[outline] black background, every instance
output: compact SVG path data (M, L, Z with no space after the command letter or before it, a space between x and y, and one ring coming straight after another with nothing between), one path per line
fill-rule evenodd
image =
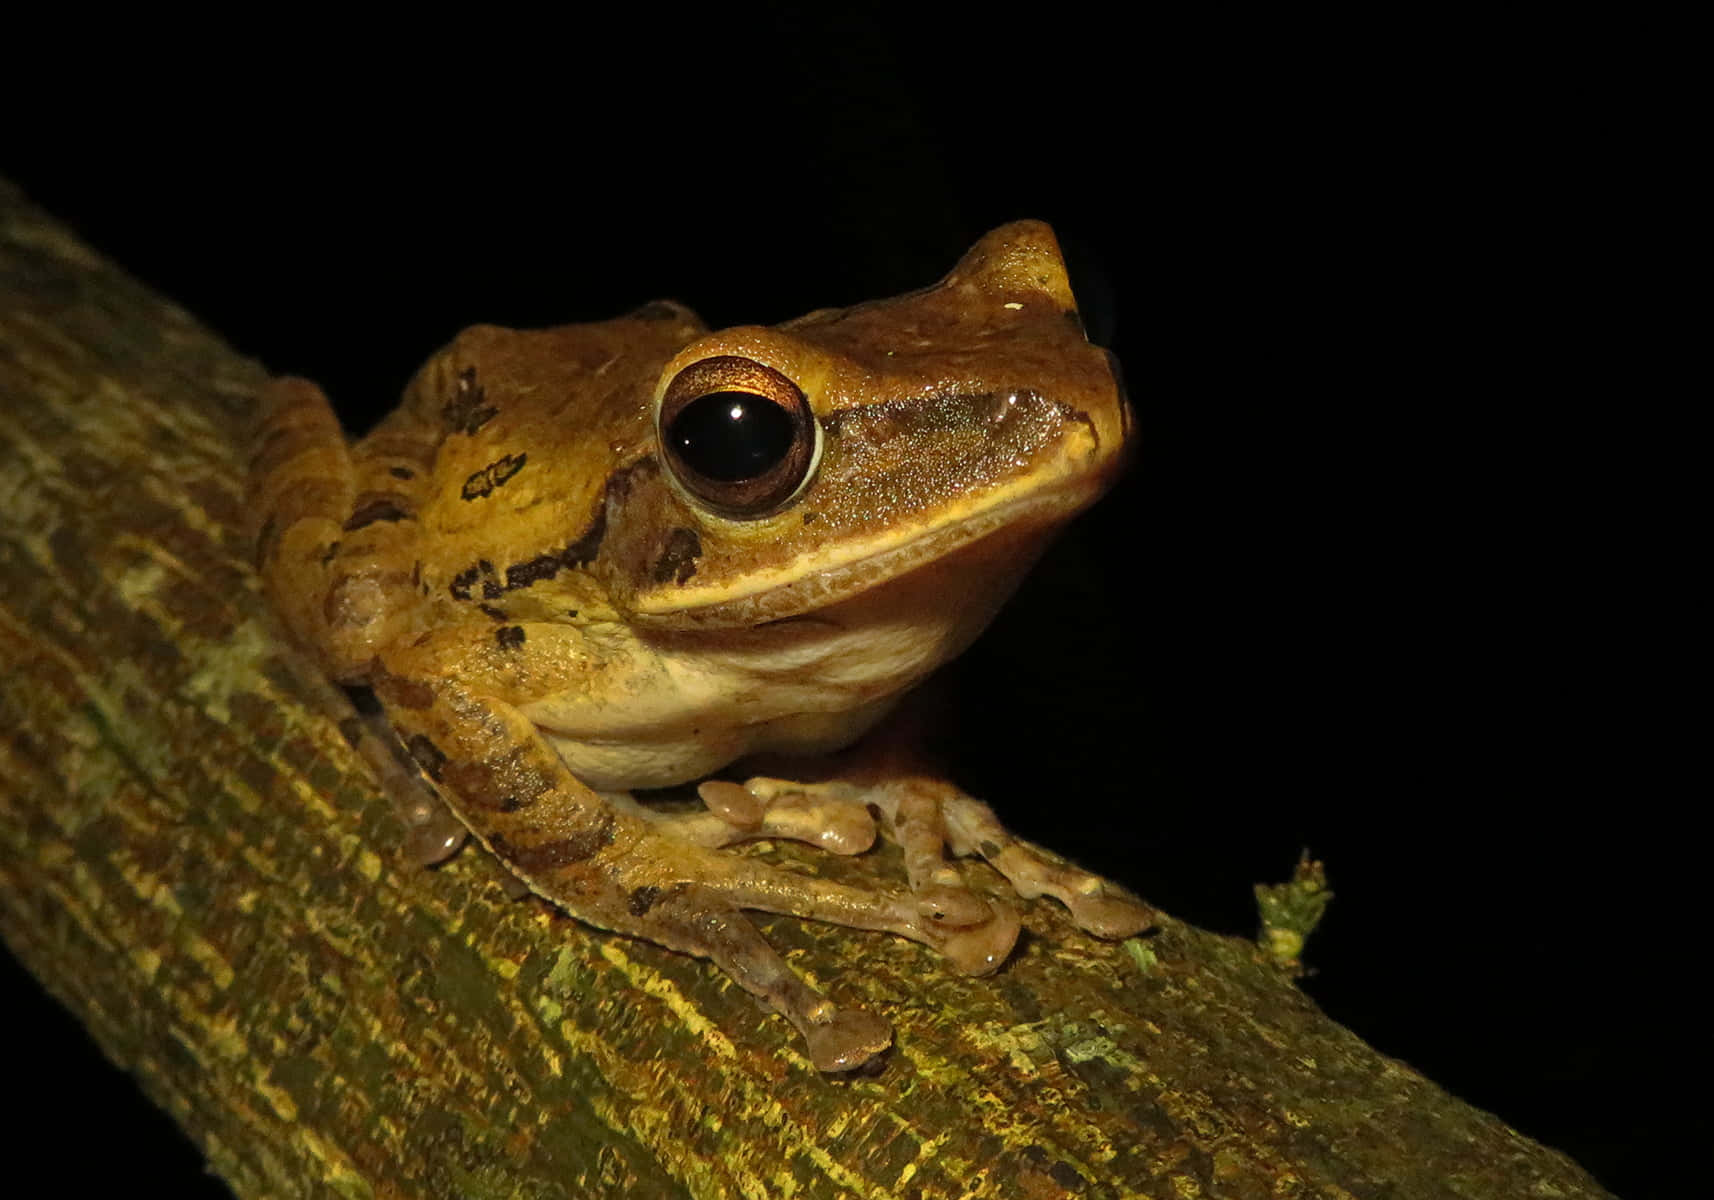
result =
M104 251L271 368L316 377L358 427L387 406L420 359L464 324L598 320L663 295L690 303L713 325L774 320L930 283L986 228L1023 215L1051 220L1067 249L1089 326L1121 356L1142 435L1129 477L1072 531L951 679L955 773L1021 832L1080 858L1175 914L1227 933L1254 933L1252 882L1284 879L1303 846L1325 861L1338 900L1308 950L1307 992L1374 1045L1584 1164L1621 1195L1646 1195L1707 1123L1659 1095L1687 1064L1690 1020L1665 947L1689 916L1674 904L1673 808L1690 802L1662 767L1681 730L1654 702L1650 600L1604 427L1614 397L1545 333L1589 257L1579 216L1551 184L1584 111L1509 78L1510 68L1451 31L1268 29L1155 25L1120 35L1073 8L1005 26L929 28L910 13L768 17L762 24L685 26L659 12L627 29L443 28L370 39L326 26L234 31L199 51L156 30L62 62L48 37L13 76L0 168ZM200 1159L19 975L4 1001L33 1032L30 1076L44 1124L19 1142L49 1147L77 1111L64 1161L87 1162L86 1195L146 1173L191 1196ZM123 1154L89 1155L91 1130Z

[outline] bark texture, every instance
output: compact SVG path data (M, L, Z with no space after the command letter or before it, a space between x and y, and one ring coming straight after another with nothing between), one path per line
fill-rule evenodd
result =
M1324 1016L1249 945L1164 919L1157 935L1111 946L1081 935L1049 903L1026 906L1026 939L1014 962L989 981L950 975L931 951L900 939L772 919L768 934L838 998L867 1005L894 1021L898 1043L879 1076L829 1079L809 1067L790 1029L704 964L587 929L536 901L508 901L495 865L470 852L435 872L406 866L390 808L338 731L340 696L305 672L269 621L249 564L239 446L261 367L236 356L185 314L100 259L0 182L0 931L10 949L181 1125L240 1197L1003 1197L1590 1197L1604 1194L1580 1168L1374 1051ZM895 854L849 860L775 848L796 869L847 876L900 868Z

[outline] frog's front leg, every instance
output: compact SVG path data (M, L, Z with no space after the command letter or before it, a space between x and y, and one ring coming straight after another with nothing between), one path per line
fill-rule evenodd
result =
M782 797L796 794L807 806L814 801L872 806L880 812L889 835L902 848L909 883L926 917L951 926L976 920L987 902L973 893L946 854L961 857L980 855L999 871L1026 900L1047 894L1063 904L1080 927L1101 938L1125 938L1146 929L1154 920L1152 911L1098 876L1051 857L1010 834L988 806L944 780L904 769L890 747L883 746L870 760L836 780L799 783L768 777L749 778L741 787L748 793L780 803Z
M649 822L613 804L578 780L517 706L533 696L585 681L600 671L574 629L547 623L507 627L500 638L489 628L455 628L408 639L382 652L372 682L402 740L479 839L534 890L592 924L711 959L743 987L767 1001L800 1030L819 1069L844 1070L863 1064L891 1042L886 1023L862 1011L838 1009L795 975L740 910L755 909L900 934L939 949L967 972L994 970L1009 952L1018 930L1015 916L1003 909L989 911L986 920L951 929L926 917L908 892L853 887L791 875L749 858L728 855L669 836Z
M698 794L706 810L692 813L661 812L624 797L614 801L672 836L714 849L756 839L776 838L803 842L835 854L854 855L871 848L876 836L875 822L864 807L850 803L848 797L829 798L792 787L770 792L716 779L699 784Z

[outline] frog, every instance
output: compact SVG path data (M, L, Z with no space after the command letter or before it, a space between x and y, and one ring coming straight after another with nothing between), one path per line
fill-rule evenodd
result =
M1134 423L1113 355L1087 340L1053 230L1024 220L984 235L938 284L888 299L818 310L780 324L709 329L687 306L659 300L610 320L522 331L481 324L462 331L414 375L399 406L360 440L348 440L323 390L303 378L274 377L261 390L249 481L261 585L287 633L334 683L370 689L400 765L423 786L400 802L420 861L440 859L471 835L531 891L588 925L708 960L794 1026L813 1067L834 1074L873 1064L893 1043L890 1023L860 1006L837 1003L791 968L746 913L758 911L902 936L932 948L960 972L983 976L1004 964L1021 932L1017 906L971 887L957 859L986 859L1024 900L1049 895L1089 934L1121 940L1149 927L1153 911L1119 887L1012 836L989 806L906 756L877 727L930 673L971 644L1058 530L1106 491L1130 455ZM842 855L867 852L881 835L902 847L904 881L836 882L789 871L739 844L794 839ZM694 808L653 805L654 789L694 786ZM844 761L834 773L778 766Z

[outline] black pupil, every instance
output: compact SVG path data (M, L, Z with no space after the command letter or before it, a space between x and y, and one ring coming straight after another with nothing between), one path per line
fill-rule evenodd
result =
M746 392L725 391L707 394L687 404L673 419L669 433L670 444L684 462L703 476L719 482L741 482L759 477L778 464L789 453L793 438L792 420L779 406L759 396Z

